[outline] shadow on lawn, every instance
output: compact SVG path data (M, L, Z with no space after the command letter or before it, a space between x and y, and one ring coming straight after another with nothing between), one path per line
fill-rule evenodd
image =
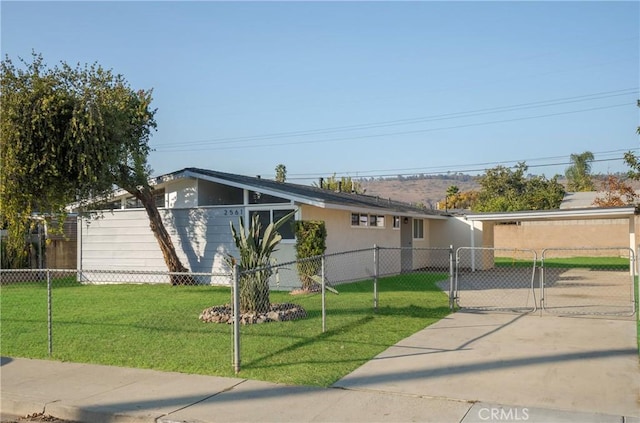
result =
M268 353L256 359L244 361L243 369L255 369L269 367L286 366L292 363L280 363L276 365L270 362L271 358L323 341L331 341L332 337L357 330L374 320L377 316L406 317L435 320L446 317L450 312L449 307L422 307L414 305L409 305L402 307L382 307L376 312L368 308L331 310L327 317L338 315L347 315L362 314L362 317L338 326L332 327L323 333L303 337L295 343ZM392 346L388 343L375 343L358 340L349 341L339 340L340 343L364 344L379 347L383 349ZM325 362L330 363L342 362L348 363L360 362L371 359L370 355L360 357L351 357L346 360L337 360L333 358ZM324 362L317 357L307 363L317 364ZM308 361L296 361L296 364L304 364ZM259 334L247 335L254 336Z
M248 360L244 362L243 367L245 369L255 369L265 367L274 367L274 363L269 363L269 359L282 354L300 349L301 348L335 336L357 328L363 326L373 320L374 316L366 316L361 318L340 326L330 329L323 333L306 337L298 341L291 345L270 352L254 360ZM349 362L362 360L360 359L355 358L348 360ZM291 363L280 363L279 366L285 366ZM263 366L259 364L263 362L267 363ZM314 364L320 361L314 360ZM296 362L296 364L301 364L301 362Z

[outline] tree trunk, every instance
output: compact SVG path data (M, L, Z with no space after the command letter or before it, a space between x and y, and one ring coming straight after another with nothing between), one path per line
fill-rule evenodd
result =
M149 218L150 228L154 235L159 245L169 272L176 273L186 273L190 271L181 262L177 254L171 238L165 227L160 214L156 205L152 190L148 187L143 187L131 192L142 204ZM190 275L179 275L171 274L170 279L172 285L191 285L196 283Z

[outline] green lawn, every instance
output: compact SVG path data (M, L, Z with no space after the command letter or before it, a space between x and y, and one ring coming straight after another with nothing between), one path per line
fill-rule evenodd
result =
M208 306L230 303L230 291L226 288L203 286L182 287L163 285L80 285L68 280L54 282L53 297L53 360L93 363L222 376L234 376L232 364L232 325L203 323L197 317ZM327 293L327 332L321 333L321 295L292 296L283 292L272 292L271 303L290 302L302 305L308 312L308 318L296 321L244 326L241 330L241 377L277 382L322 386L329 385L400 340L446 316L449 312L447 295L437 288L436 281L449 278L447 274L413 274L382 279L379 283L379 310L373 311L373 281L365 281L337 286L340 295ZM2 286L0 298L0 352L6 356L37 358L48 358L47 337L47 298L45 284L15 285Z
M544 260L544 267L569 268L587 268L598 269L621 270L625 270L629 268L629 259L624 257L569 257L565 258L548 258ZM532 260L522 260L505 257L496 257L494 261L497 267L529 267L533 266Z

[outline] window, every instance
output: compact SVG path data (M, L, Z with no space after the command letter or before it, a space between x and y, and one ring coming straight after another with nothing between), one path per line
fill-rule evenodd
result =
M413 238L416 239L424 239L424 220L422 219L413 219Z
M385 220L384 216L380 215L370 215L370 226L373 227L382 227L382 229L385 225Z
M369 222L369 216L366 214L352 213L351 216L351 226L364 226L364 227L368 226Z
M165 190L164 188L159 190L154 191L154 195L155 203L157 208L164 208L165 206Z
M367 214L353 213L351 215L351 226L361 226L365 227L369 225L369 217Z
M293 209L280 209L276 210L250 210L250 219L257 214L261 225L261 237L268 224L276 222L288 214L294 211ZM294 240L295 236L293 224L295 220L295 216L291 216L278 230L283 240Z
M385 228L385 217L382 215L372 215L356 213L351 213L351 226L372 227L376 227Z
M270 204L287 203L291 203L291 201L286 199L274 196L267 194L254 191L249 191L249 204Z
M295 239L295 232L294 225L295 217L293 214L278 230L283 239L287 239L291 240ZM295 210L289 209L284 210L273 210L273 221L276 222Z
M393 216L393 228L395 229L399 229L401 224L401 221L400 216Z
M163 189L153 191L154 201L157 207L162 209L165 205L165 190ZM142 202L136 198L132 196L133 197L127 197L125 201L125 208L129 209L136 208L143 208Z

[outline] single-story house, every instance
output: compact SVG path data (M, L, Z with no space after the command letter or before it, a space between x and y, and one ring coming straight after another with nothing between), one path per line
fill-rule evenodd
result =
M615 247L628 246L635 251L638 222L635 206L600 208L593 207L504 213L455 213L431 210L388 199L349 192L336 192L316 187L196 168L187 168L152 179L158 207L183 264L193 273L229 273L224 257L229 254L238 256L231 234L230 223L237 227L242 216L247 224L253 214L258 213L264 226L294 211L296 220L324 220L327 231L327 254L370 248L376 246L400 249L400 256L393 271L403 272L430 266L430 253L421 249L457 247L492 247L504 249L533 249L537 251L552 247ZM104 208L99 218L78 217L78 268L82 270L137 271L167 271L163 257L151 231L146 213L133 197L125 191L118 191ZM283 238L274 257L279 264L295 261L295 237L292 229L286 225L279 230ZM344 265L331 267L328 277L343 280L371 276L355 270L346 256ZM493 264L473 262L473 268L484 268Z
M451 245L469 245L469 223L440 211L426 209L388 199L348 192L336 192L315 187L196 168L186 168L157 178L152 181L161 215L183 263L191 272L224 273L229 271L223 257L228 254L238 256L231 234L230 223L237 228L241 216L247 224L252 215L258 213L264 226L295 210L295 220L324 220L327 231L327 254L374 247L403 247L397 271L408 271L429 265L429 255L423 252L416 254L415 248L447 248ZM151 231L146 213L131 195L124 191L119 191L108 201L99 219L82 217L78 221L78 268L85 270L94 269L120 271L167 271L163 257ZM285 224L279 231L283 238L274 256L279 264L295 261L295 236L290 227ZM353 266L344 265L340 271L348 273ZM343 280L351 275L335 275Z

